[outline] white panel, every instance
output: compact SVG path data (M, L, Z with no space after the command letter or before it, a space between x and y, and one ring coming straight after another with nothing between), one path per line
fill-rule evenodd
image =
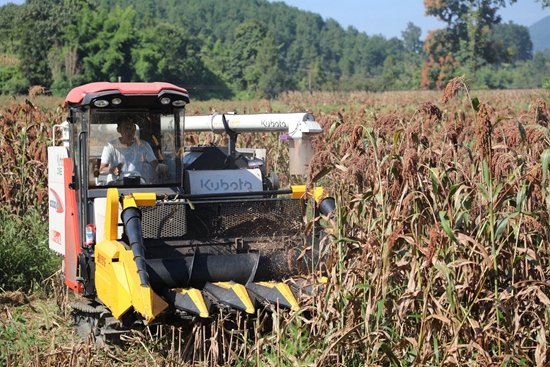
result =
M185 188L187 193L194 194L236 193L238 192L261 191L263 190L261 171L258 169L243 169L239 170L189 170L185 171Z
M248 132L286 132L294 138L299 138L304 133L308 133L317 134L323 131L312 115L307 113L267 113L265 114L246 114L242 115L234 114L226 114L225 117L229 128L234 131L239 133ZM226 132L221 114L214 115L191 115L185 117L185 131L212 131L218 133Z
M65 254L65 215L66 209L64 179L63 160L68 157L68 152L66 148L61 146L48 147L48 164L49 208L49 248L61 254Z

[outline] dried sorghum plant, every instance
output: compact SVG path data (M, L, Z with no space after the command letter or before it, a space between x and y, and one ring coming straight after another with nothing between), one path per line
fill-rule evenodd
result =
M442 104L446 104L450 100L457 95L461 88L467 91L469 87L464 75L463 76L454 78L449 81L443 92L443 95L441 101Z

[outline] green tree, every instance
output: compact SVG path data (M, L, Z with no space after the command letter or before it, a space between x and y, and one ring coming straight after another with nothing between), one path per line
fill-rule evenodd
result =
M174 83L182 85L189 80L189 68L185 68L187 60L198 54L199 47L197 43L187 38L181 28L165 23L163 23L145 30L139 33L141 39L138 46L133 49L133 56L136 79L144 81L169 80Z
M267 98L272 99L277 97L277 95L285 90L293 89L294 84L292 79L279 69L278 54L278 47L274 44L274 40L270 32L267 32L259 47L254 64L250 65L247 69L244 76L250 90L254 90L259 98Z
M311 65L317 62L317 58L320 54L320 48L318 39L321 35L324 23L322 19L319 15L308 12L303 12L296 16L292 25L295 30L295 37L291 40L285 56L285 61L287 70L306 76L311 68Z
M0 48L10 56L6 58L10 64L0 68L0 78L3 92L22 93L31 85L43 85L55 93L60 85L68 86L67 77L72 74L66 69L68 67L73 73L77 73L76 64L70 62L76 60L77 44L70 44L72 36L67 36L68 30L76 27L82 7L91 5L85 0L51 0L35 1L31 0L20 6L9 4L3 7L0 13Z
M422 51L423 42L420 39L422 33L420 28L413 23L409 22L406 29L401 32L402 37L405 51L411 53L421 53Z
M7 5L0 7L0 93L5 94L15 94L24 92L28 84L19 68L20 62L17 52L18 52L20 43L20 30L19 25L21 22L22 10L23 6L19 6L12 3L7 4Z
M246 91L253 94L259 94L265 97L272 97L280 92L284 87L285 79L284 75L279 72L278 49L271 34L263 24L256 20L248 20L239 25L235 31L235 41L231 46L229 53L229 58L225 64L224 72L227 74L231 84L235 86L239 91Z
M134 27L136 15L135 11L132 7L124 8L117 7L111 12L104 9L84 9L79 21L78 32L79 57L82 61L84 78L89 81L105 80L114 81L120 79L124 81L132 81L134 74L132 59L132 51L138 44L138 38Z
M17 26L19 35L19 46L18 53L20 60L19 69L27 81L27 86L36 85L50 86L52 82L52 75L48 60L48 55L50 50L53 46L58 44L65 28L73 18L70 12L71 8L65 6L65 1L59 0L31 0L22 6L20 22Z
M135 12L132 7L122 9L117 7L114 12L110 12L103 25L103 29L99 33L97 37L103 39L99 42L95 44L101 47L100 49L86 58L85 62L92 65L101 71L101 79L105 79L113 81L120 79L124 81L131 81L134 74L132 66L132 51L137 45L138 39L134 28L135 16Z
M168 23L181 25L189 36L197 37L205 42L201 50L201 56L206 66L236 89L245 90L244 74L231 69L238 63L233 61L234 43L239 47L236 30L247 20L256 19L265 27L265 32L270 31L277 49L279 69L296 80L306 80L298 84L303 88L308 89L308 75L315 69L319 78L314 79L324 80L316 86L320 88L338 85L339 79L354 80L353 85L375 85L370 81L380 77L383 70L383 64L387 56L394 53L397 59L403 59L404 48L395 47L402 41L388 40L379 35L371 37L349 26L346 31L333 19L324 20L319 14L303 11L280 2L270 2L266 0L229 0L221 2L216 0L155 1L150 0L96 0L98 4L113 10L117 5L123 7L133 5L137 13L136 25L141 30L151 16ZM369 79L369 83L355 83L355 81Z
M260 48L267 32L266 28L263 24L256 20L248 20L239 25L235 31L235 42L232 44L229 57L225 64L225 71L232 83L239 90L247 90L249 81L245 77L248 68L254 65Z
M346 33L336 21L332 19L328 19L323 29L324 31L319 38L319 45L320 57L322 58L324 69L328 72L334 74L340 74L341 72L339 65L339 61L342 57L344 52Z
M95 6L86 0L66 0L64 3L64 8L67 13L71 15L71 22L65 26L60 34L59 41L52 45L48 53L48 62L52 78L51 90L54 95L64 95L71 89L76 86L86 82L83 71L81 44L88 36L84 37L80 35L81 28L80 25L83 14L93 14L96 10Z
M550 77L550 55L545 54L539 51L534 54L532 61L532 65L531 70L533 71L535 80L537 81L536 87L542 87L542 83L543 79Z
M425 43L425 49L431 60L425 65L432 72L439 69L444 75L439 74L435 80L423 80L424 85L437 85L436 79L440 85L455 76L447 72L454 65L459 64L467 67L473 78L477 69L486 62L493 63L497 60L491 40L487 36L491 28L500 22L501 18L497 14L497 10L501 7L505 7L506 3L513 4L517 0L450 0L443 2L436 0L424 0L426 15L436 16L448 25L444 30L430 33ZM425 75L430 75L428 69ZM434 66L433 63L440 63Z
M399 77L400 70L397 66L396 60L394 55L390 55L386 57L384 62L384 66L382 74L382 88L385 90L389 90L394 88Z
M23 7L9 2L7 5L0 7L0 53L13 54L17 53L17 48L19 44L20 34L20 27L18 26L22 21L22 11Z
M212 71L215 75L226 83L230 84L230 78L225 72L225 63L230 59L231 47L224 47L222 40L218 39L214 41L212 36L202 38L201 58L207 68Z
M139 45L133 49L133 63L135 71L135 75L133 79L147 82L156 81L166 81L190 89L194 94L194 98L202 99L215 97L220 98L229 97L227 86L212 72L206 68L200 57L200 40L187 36L181 28L167 23L160 23L155 26L138 33L140 40Z
M494 41L496 51L500 55L500 60L507 62L513 62L521 60L525 61L531 59L533 56L533 44L530 37L529 30L527 27L515 24L511 21L508 23L498 24L494 26L489 34L489 38Z
M412 90L417 89L420 87L422 79L422 68L425 61L425 56L423 52L421 53L405 53L402 60L398 63L399 69L399 77L394 88L404 90Z
M358 58L357 56L359 51L356 45L356 41L358 38L359 32L355 28L350 26L346 32L346 36L343 40L342 49L342 55L338 62L341 75L346 78L351 76L355 74L355 66Z

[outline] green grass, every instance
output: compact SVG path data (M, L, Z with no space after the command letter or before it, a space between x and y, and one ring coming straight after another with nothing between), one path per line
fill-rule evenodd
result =
M0 212L0 288L5 291L11 291L36 292L42 289L42 282L61 268L61 258L48 248L48 222L35 210L31 210L21 216L12 214L4 208Z

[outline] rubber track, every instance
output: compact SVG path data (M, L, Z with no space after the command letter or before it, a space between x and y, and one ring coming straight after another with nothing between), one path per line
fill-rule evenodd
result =
M70 304L70 307L74 309L85 313L94 314L99 314L108 311L104 306L99 305L95 307L91 305L84 302L79 301L75 301Z

